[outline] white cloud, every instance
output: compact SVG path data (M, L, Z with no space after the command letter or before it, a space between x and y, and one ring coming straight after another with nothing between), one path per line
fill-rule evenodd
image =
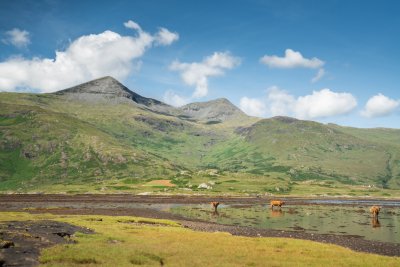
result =
M164 102L170 105L177 107L179 107L189 103L192 100L189 98L182 97L170 90L167 90L164 95L163 98Z
M283 115L290 114L291 110L295 104L296 101L294 97L287 92L278 88L277 86L271 86L267 91L267 95L266 102L267 100L269 114L272 116Z
M216 52L212 55L204 58L202 62L182 63L178 61L174 61L169 68L174 71L179 71L182 79L184 83L190 86L195 86L195 90L192 96L194 98L198 98L206 96L208 93L208 78L214 76L219 76L224 74L224 70L231 69L240 64L240 59L231 55L229 52Z
M357 102L353 95L349 93L342 93L334 92L329 89L322 89L319 91L313 91L313 94L297 97L297 98L285 91L275 86L268 89L266 97L259 99L243 97L240 106L243 111L250 115L256 113L260 116L275 116L279 115L286 116L292 116L301 119L311 119L327 117L346 114L352 111L356 107Z
M304 58L300 52L295 51L291 49L285 49L285 57L279 57L274 55L272 56L264 55L260 60L260 62L272 68L300 68L298 67L307 68L319 68L325 65L323 61L315 57L311 59Z
M325 70L322 68L320 68L317 73L316 76L314 76L311 80L312 83L314 83L320 80L325 74Z
M355 98L352 94L348 93L340 93L334 92L329 89L323 89L319 91L315 91L310 95L302 96L297 98L295 108L294 110L297 117L300 118L313 118L328 117L338 115L346 114L353 110L356 106L357 102Z
M164 28L160 28L160 29L156 36L156 40L158 44L165 45L169 45L179 39L179 34L175 32L170 32L168 29Z
M391 99L380 93L379 94L372 97L368 100L364 108L361 112L361 115L365 117L379 117L388 115L392 113L398 108L400 104L400 100L397 100Z
M258 99L254 98L242 97L240 100L240 104L239 106L242 111L251 116L254 116L261 117L265 115L266 109L265 103L262 101Z
M138 36L122 36L119 34L108 30L99 34L93 34L82 36L72 42L65 51L56 51L55 59L49 58L39 58L27 59L19 57L12 58L0 63L0 89L8 91L12 91L22 87L34 88L44 92L52 92L96 78L109 75L119 79L124 79L141 63L138 60L157 40L158 33L152 35L142 30L138 24L132 21L129 21L124 24L127 27L138 31Z
M127 28L135 30L140 31L142 30L140 26L135 22L131 20L128 20L128 21L124 23L124 26Z
M17 29L19 28L15 28L11 30L6 32L5 31L6 38L1 41L6 44L11 44L19 48L21 48L26 47L29 43L30 45L30 35L28 31Z

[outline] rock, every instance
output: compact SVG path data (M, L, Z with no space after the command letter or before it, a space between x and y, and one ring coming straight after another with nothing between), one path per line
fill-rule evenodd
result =
M209 189L207 190L212 189L212 186L211 186L206 183L201 183L198 187L198 189Z
M151 195L151 192L141 192L143 193L138 193L138 195Z
M13 247L15 246L14 242L6 240L4 240L0 242L0 248L3 248L1 249L6 248Z

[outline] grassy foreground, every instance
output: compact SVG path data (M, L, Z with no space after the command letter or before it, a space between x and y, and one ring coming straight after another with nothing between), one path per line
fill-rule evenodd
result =
M359 253L334 245L323 244L310 241L280 238L253 238L233 236L223 232L211 233L197 232L184 228L172 221L131 217L91 216L60 216L56 215L0 212L0 221L23 220L38 220L47 219L65 222L93 229L97 234L86 235L77 233L75 237L76 244L59 245L43 250L40 260L43 266L143 266L296 266L400 266L400 257L389 257L363 253ZM102 217L102 221L95 221Z

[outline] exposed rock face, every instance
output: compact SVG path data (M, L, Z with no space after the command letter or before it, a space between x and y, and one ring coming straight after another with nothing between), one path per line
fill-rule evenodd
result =
M215 122L216 123L234 119L238 119L247 117L247 115L234 105L228 100L224 98L218 99L206 102L201 102L191 103L184 106L180 108L186 116L190 117L197 120L205 121L211 123Z
M91 94L99 94L112 96L119 97L124 97L128 98L133 99L136 94L131 91L126 87L113 78L109 76L101 78L91 81L69 88L54 93L60 95L64 94L77 93L84 94L82 93Z
M124 103L134 103L148 108L156 112L165 113L171 113L176 109L160 101L150 98L144 97L130 90L115 79L109 76L108 76L91 81L66 89L53 93L59 95L64 95L68 98L82 100L95 103L100 102L104 102L117 104Z

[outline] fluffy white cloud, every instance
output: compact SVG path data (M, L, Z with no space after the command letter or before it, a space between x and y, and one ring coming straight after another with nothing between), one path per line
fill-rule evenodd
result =
M17 29L19 28L15 28L11 30L6 32L5 33L6 38L2 39L3 43L10 44L11 44L19 48L22 48L27 46L30 42L30 35L28 31Z
M267 95L265 98L257 99L250 99L244 96L241 100L244 104L240 106L244 112L250 115L257 113L257 116L273 116L282 115L293 116L300 119L312 119L346 114L353 110L356 106L357 102L353 95L349 93L342 93L334 92L329 89L323 89L319 91L313 91L313 94L297 97L297 98L285 91L274 86L267 90Z
M183 106L191 101L191 99L189 98L182 97L170 90L167 90L164 95L163 98L164 102L170 105L177 107Z
M300 52L295 51L291 49L285 49L285 57L279 57L274 55L272 56L266 55L261 58L260 62L272 68L297 68L301 67L306 68L319 68L325 65L323 61L315 57L311 59L304 58Z
M39 58L27 59L19 57L12 58L0 63L0 89L10 91L25 87L38 89L42 92L51 92L65 88L92 79L109 75L119 79L123 79L127 77L136 66L135 62L154 44L158 44L158 37L159 33L152 35L142 30L138 24L132 21L129 21L124 24L126 27L139 31L137 36L123 36L110 30L99 34L93 34L82 36L72 42L65 51L56 51L55 59L45 58ZM163 44L169 44L167 41Z
M319 91L315 91L310 95L302 96L297 98L295 108L294 110L297 117L302 118L313 118L328 117L338 115L346 114L353 110L357 106L357 102L355 98L352 94L348 93L340 93L334 92L329 89L323 89Z
M258 99L254 98L242 97L240 100L240 104L239 106L242 111L249 115L254 116L260 117L264 116L266 111L266 107L264 102Z
M325 70L322 68L320 69L319 69L316 75L317 76L314 76L311 80L312 83L314 83L320 80L325 74Z
M214 76L219 76L224 74L224 70L231 69L240 64L240 59L231 55L229 52L216 52L212 55L204 58L202 62L182 63L178 61L174 61L169 68L174 71L179 71L182 79L184 83L190 86L195 86L195 90L192 96L194 98L198 98L206 96L208 93L208 78Z
M294 97L287 92L278 88L277 86L271 86L267 91L267 97L266 99L268 107L269 114L272 116L283 115L289 114L295 105L296 101Z
M170 32L168 29L164 28L160 28L160 29L156 36L156 40L158 44L163 45L169 45L179 39L179 37L178 33L174 32Z
M361 112L361 115L367 117L379 117L388 115L392 113L398 108L400 104L400 100L397 100L391 99L380 93L379 94L372 97L368 100L364 108Z

